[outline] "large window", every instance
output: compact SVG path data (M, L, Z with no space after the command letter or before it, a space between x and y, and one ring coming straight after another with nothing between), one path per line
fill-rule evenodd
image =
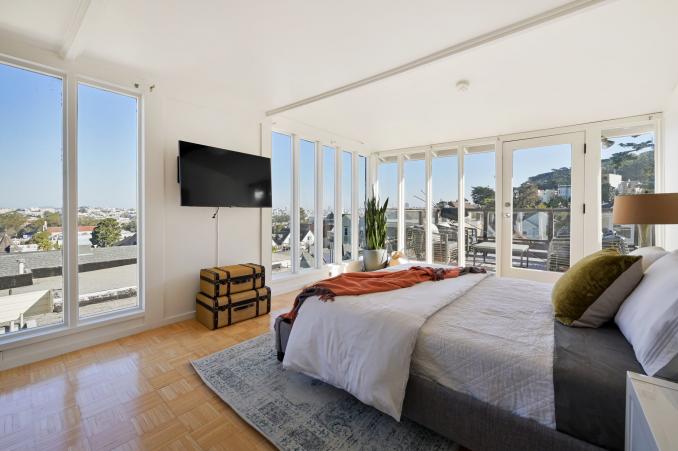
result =
M138 226L137 210L138 98L87 85L79 84L78 89L78 212L79 307L80 316L90 316L138 306L137 230Z
M80 319L137 308L141 305L139 286L139 247L141 240L137 238L139 218L138 202L140 139L140 97L132 93L122 93L89 84L67 84L64 76L51 75L0 63L0 151L5 169L0 177L0 336L50 326L76 327ZM73 97L78 101L65 107L65 86L74 86ZM64 130L78 130L71 140L65 140ZM64 121L65 117L74 118L73 123Z
M299 143L299 252L299 268L302 269L314 268L316 266L315 249L315 220L316 164L316 143L301 139Z
M455 265L458 261L459 241L458 236L459 232L458 221L458 193L459 189L458 176L458 165L457 148L437 151L432 155L431 164L432 190L432 244L433 254L432 259L434 263L449 264Z
M292 192L292 137L281 133L273 132L272 137L272 159L271 164L272 186L272 245L273 251L272 272L289 272L292 266L291 255L291 246L295 241L291 234Z
M323 209L322 213L323 217L323 240L322 244L323 262L325 264L335 262L334 249L334 241L337 228L335 222L335 210L336 148L323 145L322 151L323 165Z
M425 154L422 153L406 155L403 163L404 195L405 252L408 258L415 261L426 261L426 177Z
M0 177L0 334L10 334L23 330L62 323L66 306L63 289L63 190L63 79L56 77L0 64L0 152L3 168Z
M379 187L378 197L381 204L388 200L387 212L387 241L386 245L389 252L394 251L398 249L398 189L399 182L398 177L398 163L396 157L382 159L378 166L378 189Z
M635 225L613 225L612 220L612 210L614 206L614 199L616 195L629 195L655 192L655 134L653 126L641 126L643 127L624 128L604 131L602 136L601 151L601 204L602 248L615 248L624 253L628 253L638 247L639 241L638 230ZM652 239L653 245L655 240L654 234Z
M492 271L496 270L497 259L495 225L495 192L496 186L495 153L493 144L485 146L464 147L464 203L465 211L463 241L459 248L467 258L467 264L476 264ZM477 248L481 243L486 243L481 253ZM482 259L475 260L476 254L482 254Z
M342 245L342 261L352 260L352 195L353 191L352 178L352 153L343 150L341 157L342 166L341 199L341 223Z

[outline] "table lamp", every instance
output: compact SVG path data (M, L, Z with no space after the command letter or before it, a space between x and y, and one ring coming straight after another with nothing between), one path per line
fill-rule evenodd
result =
M634 224L638 225L639 231L639 246L644 247L651 246L651 237L652 225L659 224L678 224L678 193L658 193L654 194L619 195L614 197L613 216L612 220L614 224Z

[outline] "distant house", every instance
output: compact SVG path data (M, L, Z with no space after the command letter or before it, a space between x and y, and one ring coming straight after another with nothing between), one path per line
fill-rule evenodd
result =
M314 245L315 241L315 237L312 230L312 224L305 223L300 225L299 242L304 249L307 249ZM283 228L281 232L273 236L272 241L272 245L277 248L285 250L290 249L290 228Z
M96 226L78 226L78 245L91 245L92 234ZM45 227L43 231L47 231L50 235L50 241L59 245L62 245L63 241L63 227Z

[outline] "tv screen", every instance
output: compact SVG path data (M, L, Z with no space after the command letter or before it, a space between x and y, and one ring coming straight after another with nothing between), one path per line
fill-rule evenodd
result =
M181 206L240 207L271 207L271 166L269 158L202 145L183 141L179 141L179 180L181 187Z

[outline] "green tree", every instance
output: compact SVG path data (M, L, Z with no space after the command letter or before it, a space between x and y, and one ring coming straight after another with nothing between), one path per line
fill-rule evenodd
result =
M50 240L50 234L45 231L41 231L34 234L28 242L30 244L37 244L39 250L43 251L47 251L52 250L53 246Z
M0 214L0 232L4 232L11 236L15 235L22 227L27 221L27 217L22 214L15 211L11 211L6 213Z
M493 188L480 186L476 186L472 188L471 196L474 204L486 207L494 207L495 203L495 192Z
M62 226L62 221L61 214L57 212L44 212L43 217L49 227L58 227Z
M615 193L615 188L610 185L610 184L606 182L601 184L601 201L604 203L612 203L614 199Z
M82 216L78 215L78 221L79 225L84 226L96 226L100 220L100 219L89 216Z
M122 229L132 233L136 233L137 231L137 224L136 220L132 220L128 222L124 224L123 223Z
M90 240L93 246L100 247L110 247L121 240L121 228L117 220L113 218L105 218L98 223L92 233L92 237Z
M520 185L520 186L514 194L514 208L535 208L539 205L540 201L538 193L538 187L534 184L527 182Z
M304 224L308 222L308 217L307 213L304 208L300 208L300 214L299 216L300 224Z

